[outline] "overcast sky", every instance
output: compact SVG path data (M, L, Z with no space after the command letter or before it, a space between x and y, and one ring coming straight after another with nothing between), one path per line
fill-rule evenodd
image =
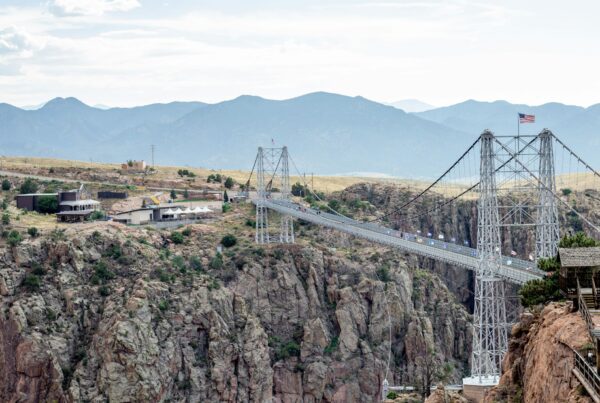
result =
M327 91L385 101L415 98L439 106L471 99L492 101L498 99L534 104L556 101L586 106L600 102L599 1L533 0L479 1L461 0L375 0L0 0L0 102L32 106L57 96L74 96L89 104L124 106L177 100L220 101L246 93L280 100L315 91Z

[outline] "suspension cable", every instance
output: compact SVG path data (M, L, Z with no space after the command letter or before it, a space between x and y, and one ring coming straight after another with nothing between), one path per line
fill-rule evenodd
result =
M552 133L552 137L565 149L574 157L588 169L597 176L600 177L600 174L584 161L573 151L565 144L555 135L551 132Z
M545 184L533 173L522 163L516 158L516 162L533 178L537 181L538 185L542 186L545 190L550 192L553 196L555 198L573 212L580 218L593 228L596 232L600 233L600 229L583 215L577 211L565 201L551 189ZM495 138L494 140L508 153L512 155L511 151L507 149L504 145Z

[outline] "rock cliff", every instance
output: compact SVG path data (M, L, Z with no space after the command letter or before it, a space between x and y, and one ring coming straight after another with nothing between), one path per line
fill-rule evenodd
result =
M424 376L419 365L424 359L445 369L436 376L458 383L468 363L471 338L468 313L438 277L424 270L408 266L402 254L362 243L335 250L301 241L299 245L258 247L252 243L252 231L244 225L245 215L234 212L222 225L195 225L183 231L183 241L167 232L129 228L108 224L57 229L26 239L16 246L0 245L0 401L15 402L95 402L172 401L207 402L376 402L389 363L387 377L392 384L419 384ZM216 252L222 236L230 231L238 234L237 245Z
M576 377L572 374L573 362L573 353L567 346L579 350L590 341L585 323L578 312L571 312L571 303L551 303L540 312L523 314L520 322L513 327L508 352L503 361L503 373L499 385L490 391L484 402L504 402L508 401L521 402L593 402L585 393Z

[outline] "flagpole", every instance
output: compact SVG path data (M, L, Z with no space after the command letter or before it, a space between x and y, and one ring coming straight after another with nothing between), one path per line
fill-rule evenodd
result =
M517 122L518 132L517 137L520 137L520 116L518 112L517 117Z

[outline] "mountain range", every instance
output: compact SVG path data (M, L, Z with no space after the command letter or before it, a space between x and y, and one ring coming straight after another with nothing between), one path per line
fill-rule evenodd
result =
M363 98L318 92L286 100L276 101L253 96L241 96L232 100L211 104L199 102L176 102L127 108L101 108L89 106L74 98L55 98L36 110L26 110L7 104L0 104L0 153L4 155L20 155L114 162L121 162L130 159L149 159L151 143L156 146L156 160L157 164L200 166L218 169L250 169L258 146L287 145L293 160L291 171L336 174L351 172L373 172L405 177L425 178L434 177L451 163L469 146L482 130L488 128L499 134L514 134L517 129L517 112L536 114L536 124L521 125L521 133L535 133L547 126L592 164L599 167L600 104L586 108L556 103L533 106L512 104L504 101L482 102L471 100L451 106L412 113Z

